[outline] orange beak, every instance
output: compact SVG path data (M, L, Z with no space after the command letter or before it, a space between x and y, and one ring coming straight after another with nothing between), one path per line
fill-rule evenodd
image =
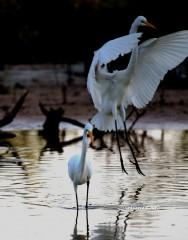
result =
M89 138L91 139L91 144L95 143L94 142L94 137L92 131L88 131Z
M146 27L149 27L155 29L157 28L152 24L150 22L146 21L145 24Z

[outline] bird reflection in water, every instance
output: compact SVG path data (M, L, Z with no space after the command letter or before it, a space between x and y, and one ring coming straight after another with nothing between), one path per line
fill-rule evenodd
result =
M85 212L86 214L86 234L78 234L78 228L77 230L78 220L79 210L77 209L75 224L74 229L72 236L72 240L88 240L89 238L89 229L88 214L88 210L87 208Z
M120 216L124 215L124 209L121 209L121 206L123 202L123 198L125 197L125 191L128 189L123 190L119 199L119 204L120 208L117 213L116 218L115 225L115 229L113 239L125 239L128 224L127 222L130 218L131 214L132 214L137 211L137 209L138 205L135 205L135 204L139 199L139 196L144 186L144 184L142 184L142 185L136 188L135 193L132 197L132 198L135 202L135 203L134 202L135 207L133 206L128 212L125 216L124 221L124 226L122 231L120 231L119 226ZM119 238L119 237L121 233L121 238Z

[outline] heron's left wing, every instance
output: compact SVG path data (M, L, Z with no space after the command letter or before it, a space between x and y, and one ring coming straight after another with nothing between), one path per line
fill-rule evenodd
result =
M99 49L98 48L99 56L99 64L106 64L113 60L117 59L120 56L118 55L123 55L131 52L133 48L135 48L140 40L139 38L141 37L142 33L134 33L114 39L107 42Z
M112 61L113 60L117 59L120 54L125 54L130 52L138 45L139 39L139 37L143 34L141 33L134 33L121 37L117 38L106 43L99 49L95 51L94 55L89 71L87 79L87 86L88 90L91 95L93 101L96 108L99 110L101 109L102 99L103 94L107 87L110 83L108 80L108 84L105 80L107 75L109 79L112 74L107 72L97 71L97 66L99 65L106 64ZM100 73L101 77L100 77L98 73Z
M133 54L132 59L128 67L131 73L130 81L126 89L125 96L126 105L128 104L132 104L137 107L140 108L144 107L152 98L160 82L168 71L174 68L182 62L188 55L188 31L186 30L166 35L157 39L152 39L147 41L143 43L135 50Z
M98 62L98 55L97 51L94 55L89 71L87 78L87 88L90 94L96 109L100 110L101 108L102 97L101 90L100 82L96 81L96 69Z

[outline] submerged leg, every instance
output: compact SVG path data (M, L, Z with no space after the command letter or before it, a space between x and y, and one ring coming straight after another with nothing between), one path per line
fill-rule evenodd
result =
M78 216L79 209L77 209L76 217L75 226L76 232L77 230L77 228Z
M77 208L76 219L74 229L73 235L73 239L76 239L77 235L77 230L78 216L78 210Z
M88 179L87 184L87 189L86 202L86 206L85 206L87 210L88 206L88 201L89 189L89 185L90 183Z
M127 175L127 171L125 170L122 156L121 151L119 138L118 133L117 125L117 121L115 119L115 128L117 143L118 147L120 156L120 160L122 171L126 173Z
M79 210L78 200L77 191L77 185L74 185L74 188L76 199L77 210Z
M125 120L123 122L124 126L125 134L126 141L130 149L135 162L134 163L136 167L138 173L144 175L145 176L143 172L141 170L136 157L132 146L129 139L127 130Z
M86 209L86 218L87 232L87 238L85 239L89 239L89 227L88 214L88 209Z

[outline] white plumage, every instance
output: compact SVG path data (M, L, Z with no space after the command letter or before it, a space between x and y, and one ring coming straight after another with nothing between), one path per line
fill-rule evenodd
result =
M132 51L138 44L139 40L139 38L143 34L139 33L134 33L127 36L124 36L110 41L104 44L99 50L95 51L88 75L87 82L87 86L89 91L91 95L95 106L99 111L101 110L102 102L103 95L105 94L107 88L110 86L109 83L112 83L112 79L113 79L115 74L113 73L109 73L106 71L106 67L102 68L101 67L104 64L106 64L111 61L116 59L119 55L128 53ZM107 82L105 80L111 80ZM99 70L100 67L100 71Z
M132 24L129 35L112 40L104 44L100 49L95 52L88 75L87 86L95 106L98 112L91 120L92 124L97 128L101 130L108 131L115 130L115 121L116 119L118 129L123 129L124 127L123 121L125 121L126 114L125 110L129 105L133 105L138 108L142 108L146 106L153 97L160 82L168 71L174 68L182 62L188 55L188 31L186 30L177 32L163 36L159 38L154 38L146 41L139 45L138 43L142 33L136 33L139 26L153 26L148 23L145 17L139 16ZM131 52L131 57L128 66L122 70L116 70L112 73L107 70L107 63L115 59L120 55L126 54Z
M79 185L83 185L81 184L87 183L87 188L86 205L86 209L88 206L88 201L89 185L90 179L92 175L92 167L91 163L89 159L87 159L86 152L87 154L87 150L89 143L89 138L90 138L92 142L92 134L93 126L89 123L88 122L85 126L83 136L82 144L82 148L81 155L75 155L70 158L68 162L68 172L71 179L73 183L76 198L77 210L78 208L77 186Z

